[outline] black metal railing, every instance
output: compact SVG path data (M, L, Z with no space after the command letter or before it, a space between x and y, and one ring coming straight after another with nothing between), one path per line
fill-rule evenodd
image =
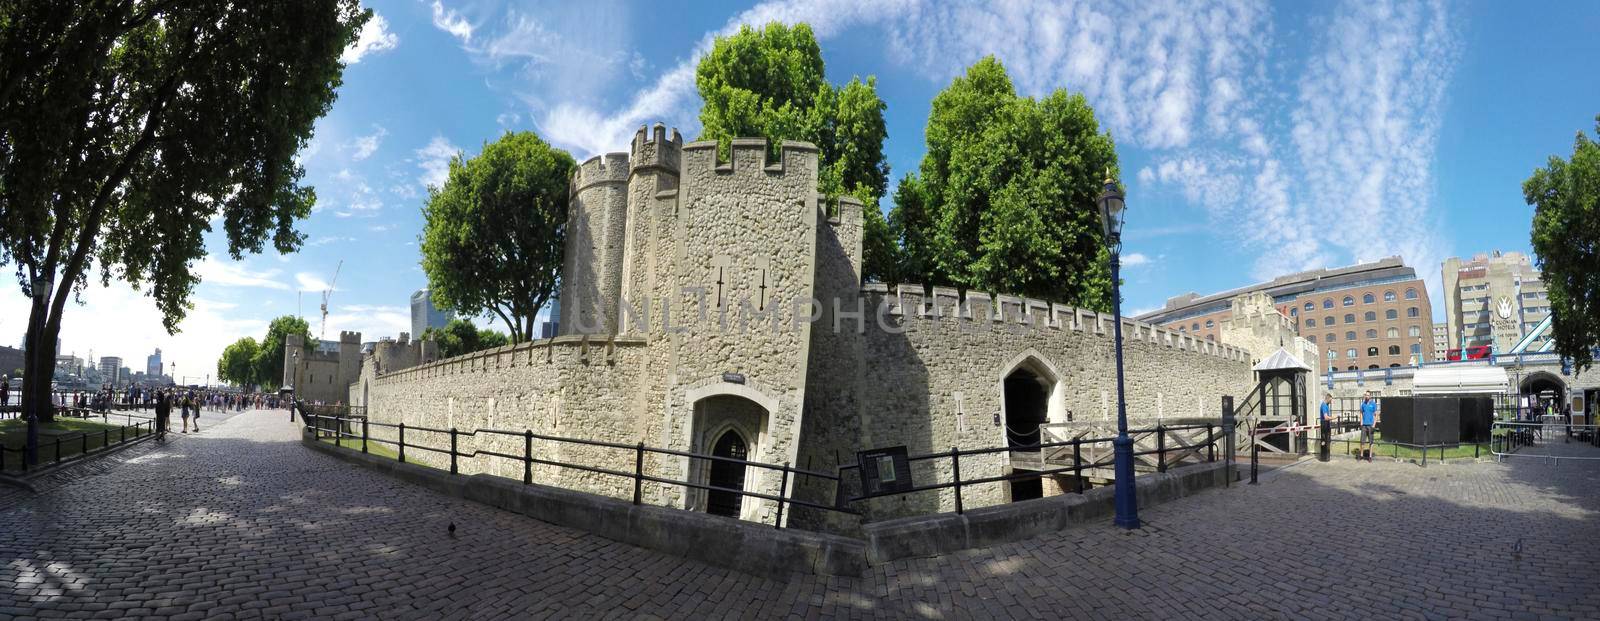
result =
M74 461L128 442L148 437L155 432L155 420L143 419L139 422L95 431L80 432L77 436L56 436L48 441L41 438L37 445L36 463L28 463L25 447L0 445L0 470L27 473L35 469ZM70 449L77 448L80 452L63 456L63 448ZM91 446L91 439L99 439L98 444ZM51 457L47 462L45 456Z
M1084 493L1083 471L1114 467L1114 458L1109 451L1099 458L1086 462L1083 457L1085 448L1103 444L1109 447L1116 437L1083 438L1026 445L967 449L952 448L946 451L907 456L907 464L950 459L951 480L918 485L890 492L849 497L850 502L952 488L956 513L964 513L962 489L974 485L1038 479L1059 474L1072 474L1074 481L1074 493ZM1215 462L1219 443L1231 441L1222 431L1222 426L1217 424L1158 426L1152 428L1128 430L1129 436L1137 441L1140 437L1155 433L1157 448L1133 452L1134 457L1156 455L1156 472L1165 472L1169 467L1180 464L1185 456L1197 456L1202 449L1206 452L1204 462ZM1071 450L1071 465L1018 471L1008 474L968 479L961 478L961 458L1002 453L1043 451L1056 448L1062 453ZM1193 430L1206 429L1206 440L1201 444L1171 446L1166 441L1167 434ZM839 480L843 481L846 471L860 470L859 463L840 466ZM1179 454L1178 459L1168 459L1174 453ZM1050 461L1041 456L1041 465Z
M648 482L699 490L731 493L740 496L776 502L775 526L782 529L785 507L797 506L849 514L857 513L840 505L827 505L793 497L788 491L793 481L798 488L798 477L811 477L831 482L837 490L841 481L839 475L798 468L787 463L775 464L647 446L642 442L634 444L571 438L535 433L530 430L515 431L490 429L460 430L375 422L363 415L318 414L309 406L303 413L305 428L319 439L336 439L336 445L343 446L345 440L360 441L360 451L367 454L372 443L394 447L400 462L407 463L407 448L448 456L450 474L459 474L459 461L483 455L520 461L523 465L522 483L533 483L533 465L543 465L587 472L630 480L632 484L632 503L641 505L644 483ZM645 455L660 455L734 464L746 467L781 472L778 495L651 475L644 468ZM551 459L535 454L534 440L632 452L633 469L629 471ZM469 452L460 450L461 438L481 436L519 438L523 441L521 454L475 448ZM449 447L429 446L415 441L418 432L449 437ZM372 428L395 430L395 439L391 440L371 435ZM408 430L413 434L411 440L406 439Z

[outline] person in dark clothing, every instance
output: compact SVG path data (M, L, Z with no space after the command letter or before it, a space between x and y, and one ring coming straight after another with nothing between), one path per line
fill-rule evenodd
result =
M155 402L155 431L157 440L164 441L170 413L170 404L165 392L157 392Z

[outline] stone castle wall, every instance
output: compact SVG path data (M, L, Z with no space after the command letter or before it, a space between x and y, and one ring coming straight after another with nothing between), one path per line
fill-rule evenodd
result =
M1115 416L1115 393L1110 316L1040 301L918 286L861 285L862 205L849 197L831 205L817 194L817 150L808 143L785 142L774 151L765 140L733 139L724 160L713 142L688 143L658 127L637 132L629 153L610 154L581 163L573 177L559 337L403 368L367 357L348 398L368 404L371 421L448 429L499 429L706 454L718 439L734 433L748 442L749 460L832 473L862 449L905 444L912 453L1006 445L1002 381L1023 365L1052 381L1050 421ZM1137 418L1215 416L1222 395L1244 396L1250 385L1249 352L1126 321L1129 414ZM633 450L534 441L534 457L632 472ZM632 497L630 479L539 465L534 481L620 497ZM865 506L871 520L954 508L951 494L924 493ZM680 456L649 455L644 470L657 477L706 483L709 462ZM703 511L708 494L663 484L645 485L647 502ZM522 454L522 437L459 436L458 450ZM458 463L459 470L522 477L516 460L481 455ZM833 482L800 476L789 481L792 494L816 502L834 502ZM853 520L791 509L786 517L799 526L848 530ZM999 484L963 490L968 508L1008 501L1009 488ZM750 468L745 490L779 495L781 472ZM1003 474L1007 456L964 461L963 478ZM739 516L769 523L777 520L775 503L746 498ZM406 441L448 447L447 433L410 431ZM948 461L929 461L919 480L948 480ZM407 458L447 467L447 457L414 449Z

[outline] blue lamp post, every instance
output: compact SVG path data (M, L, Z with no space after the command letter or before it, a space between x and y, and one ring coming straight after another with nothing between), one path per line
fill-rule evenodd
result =
M1140 528L1135 491L1133 459L1133 440L1128 436L1126 408L1121 319L1120 272L1120 235L1125 214L1124 196L1108 170L1103 192L1098 201L1105 242L1109 252L1113 296L1114 328L1117 392L1117 421L1118 433L1114 441L1115 525L1127 529Z

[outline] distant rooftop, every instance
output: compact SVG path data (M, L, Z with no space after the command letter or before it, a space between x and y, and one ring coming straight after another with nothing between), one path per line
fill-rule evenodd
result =
M1268 281L1204 296L1191 292L1169 298L1162 309L1138 316L1136 320L1156 324L1212 312L1227 307L1229 300L1241 294L1264 291L1279 303L1306 293L1352 287L1383 281L1416 280L1415 269L1405 266L1400 256L1391 256L1379 260L1335 268L1325 268L1294 273L1278 277Z

